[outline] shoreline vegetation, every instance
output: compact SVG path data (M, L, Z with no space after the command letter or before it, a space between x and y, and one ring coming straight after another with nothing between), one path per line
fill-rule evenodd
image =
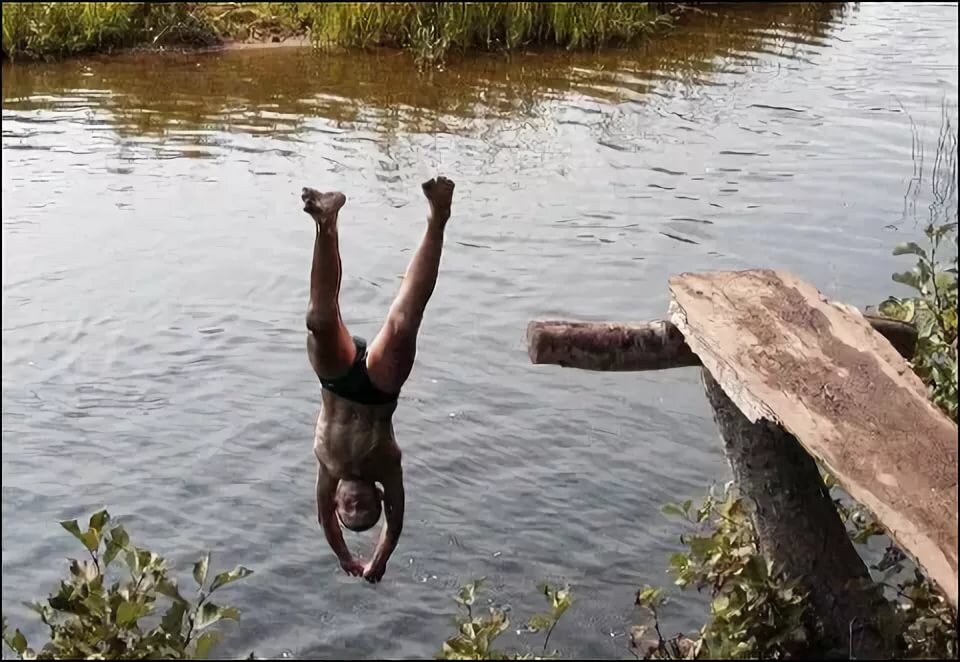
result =
M203 50L241 44L310 44L319 48L391 48L411 51L420 64L438 64L452 53L483 52L510 52L532 47L550 47L577 50L631 45L662 28L669 27L685 6L677 3L564 2L414 3L245 3L3 2L3 60L36 60L129 50Z

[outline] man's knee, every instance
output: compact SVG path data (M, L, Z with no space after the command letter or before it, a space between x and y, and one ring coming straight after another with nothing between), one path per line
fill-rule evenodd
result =
M388 317L385 324L388 338L391 340L391 344L400 345L400 346L415 343L417 332L418 334L419 320L405 312L401 311L392 311Z
M335 314L329 314L310 306L306 314L305 319L307 329L314 335L321 335L329 333L337 329L340 323L339 316Z

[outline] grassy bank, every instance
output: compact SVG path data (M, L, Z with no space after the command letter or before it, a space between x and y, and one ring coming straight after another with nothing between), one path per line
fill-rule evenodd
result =
M451 52L516 50L532 46L548 46L575 49L629 44L670 20L651 3L500 2L482 3L107 3L77 2L24 3L4 2L3 7L3 56L9 59L55 57L136 47L207 47L228 40L280 41L292 37L309 37L316 46L409 48L423 61L439 61Z

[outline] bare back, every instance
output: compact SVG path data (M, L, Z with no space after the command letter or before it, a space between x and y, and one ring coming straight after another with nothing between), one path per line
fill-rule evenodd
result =
M333 476L339 479L363 479L379 481L386 470L397 465L400 458L400 451L395 438L392 419L397 403L372 405L356 403L322 388L322 404L315 429L314 452L317 458Z

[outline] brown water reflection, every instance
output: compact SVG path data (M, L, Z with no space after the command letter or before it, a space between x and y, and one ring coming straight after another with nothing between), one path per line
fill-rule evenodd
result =
M635 586L665 582L664 561L681 531L658 514L661 502L694 497L727 475L695 372L631 375L592 374L530 367L522 341L526 322L535 317L656 318L667 309L666 277L677 271L770 266L789 269L844 301L870 304L893 292L889 274L906 266L888 253L896 242L916 237L915 220L931 202L914 167L911 117L927 153L932 155L944 99L955 109L957 94L957 4L752 5L693 15L675 34L630 51L470 58L424 76L404 54L322 54L286 49L185 56L99 58L3 68L3 588L6 617L32 623L18 604L54 582L59 560L74 551L54 523L108 504L140 538L183 565L209 544L222 565L242 562L258 572L230 597L248 609L227 653L412 657L429 656L449 631L452 590L464 580L483 575L517 620L540 607L536 582L569 580L578 606L552 639L573 657L624 657ZM409 523L387 582L374 589L340 576L325 551L312 514L310 440L318 388L303 354L303 314L311 234L297 197L300 185L343 189L350 199L343 216L344 312L352 332L375 333L419 233L424 211L417 183L439 170L457 179L457 199L440 281L423 328L418 363L396 416L409 482ZM676 628L697 626L703 605L682 594L663 615Z
M88 98L99 97L98 107L115 115L110 125L121 137L195 131L243 131L274 136L295 135L306 128L304 116L326 118L334 128L368 127L379 132L460 132L477 119L533 117L548 100L580 98L608 103L643 102L653 95L668 98L683 90L711 85L718 74L744 72L766 55L802 61L810 47L828 47L829 32L847 9L846 3L772 4L699 12L683 17L681 28L633 50L585 53L542 52L502 57L463 57L442 71L419 73L407 54L395 52L361 55L347 53L292 57L272 50L235 52L228 55L148 55L78 60L56 65L29 65L4 68L3 104L22 110L43 109L66 90L73 90L80 108ZM57 105L69 110L70 98L60 98Z

